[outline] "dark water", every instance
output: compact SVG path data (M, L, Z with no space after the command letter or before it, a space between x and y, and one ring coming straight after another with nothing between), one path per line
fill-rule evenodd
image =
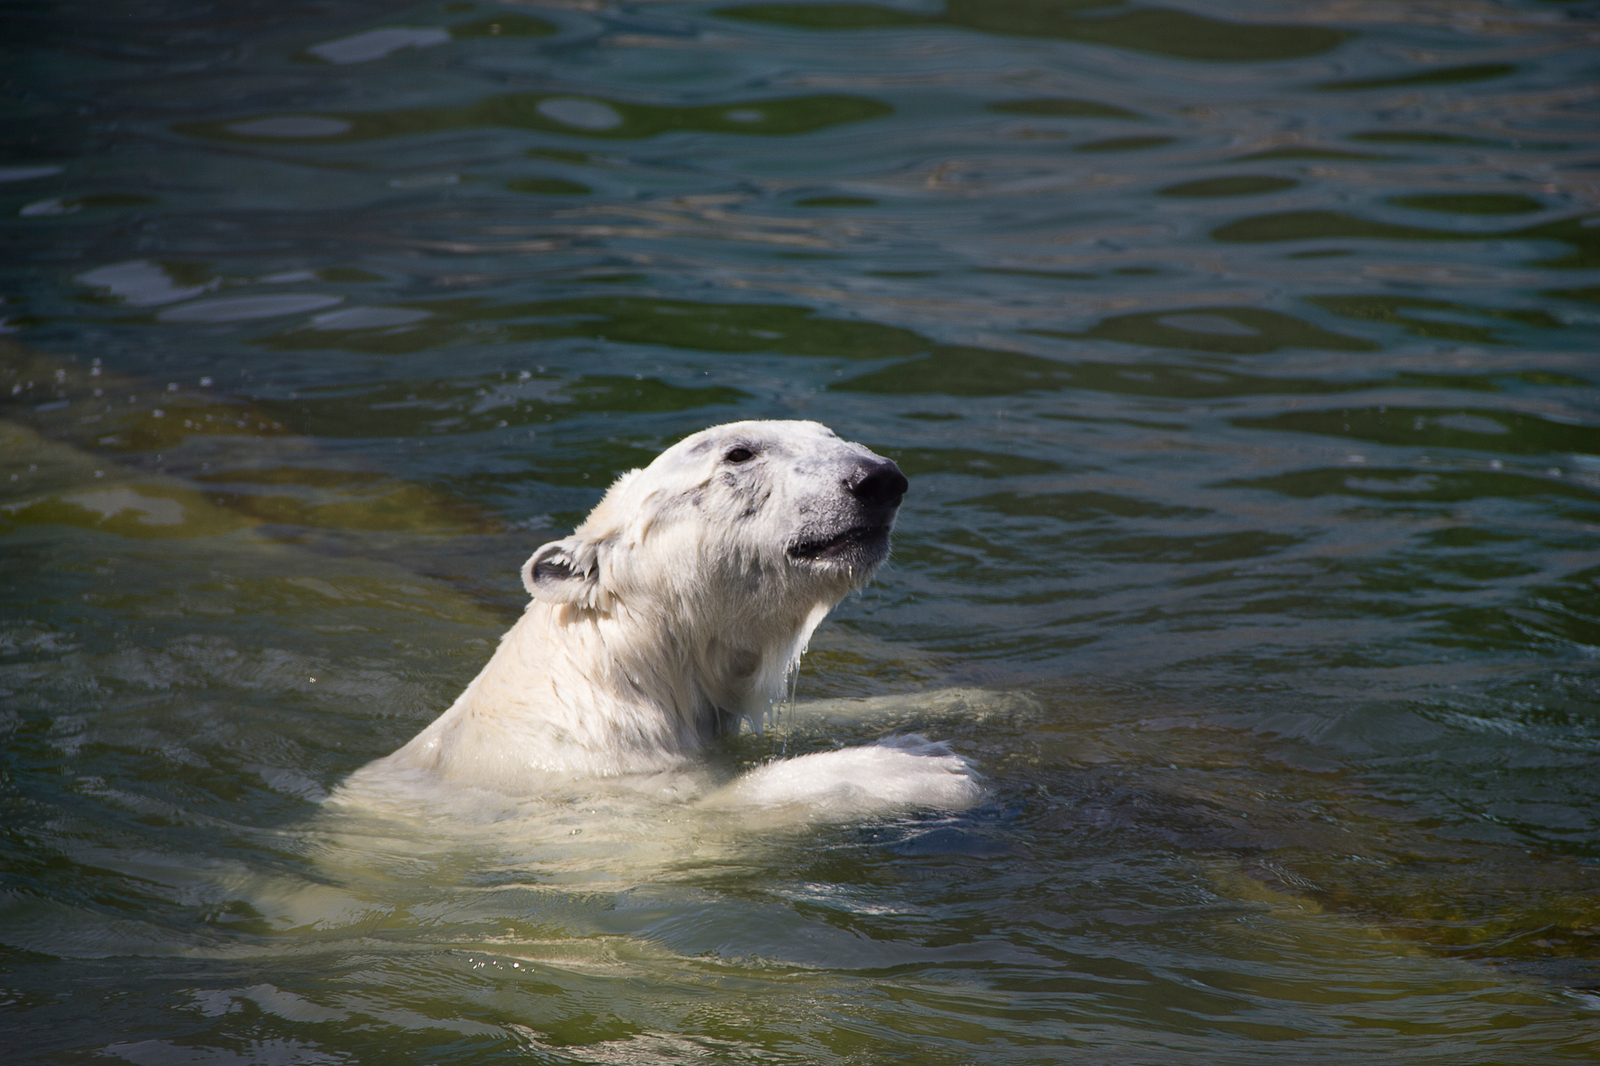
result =
M8 1063L668 1062L1252 1064L1273 1062L1552 1063L1600 1057L1600 355L1600 9L1588 2L1140 3L1010 0L884 5L11 3L3 70L4 372L0 1036ZM330 825L318 802L347 772L405 740L471 677L522 603L515 567L584 514L613 475L708 423L814 417L896 459L913 479L892 563L818 635L800 681L801 699L972 687L1025 696L928 698L888 718L730 742L726 762L916 727L978 760L996 791L979 811L770 832L590 795L492 834L432 810L387 824Z

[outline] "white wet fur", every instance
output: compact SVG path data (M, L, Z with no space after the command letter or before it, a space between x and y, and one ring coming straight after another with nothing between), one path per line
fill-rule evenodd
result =
M384 807L464 788L469 793L538 794L560 781L588 777L634 778L648 791L681 772L688 796L709 807L788 812L800 820L833 819L914 807L965 808L980 800L985 790L968 760L918 735L893 737L868 745L808 754L762 766L707 794L700 753L717 733L737 730L742 719L759 729L818 624L845 595L864 584L887 554L888 536L905 482L895 465L813 421L736 422L698 432L663 452L648 467L623 474L573 535L539 548L522 570L533 600L482 671L448 710L399 750L356 771L330 799L347 805Z

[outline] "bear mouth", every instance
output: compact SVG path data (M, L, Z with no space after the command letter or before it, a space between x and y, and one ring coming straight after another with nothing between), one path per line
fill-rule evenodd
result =
M793 560L819 560L848 559L852 561L862 561L868 557L881 557L887 554L887 545L891 526L887 524L857 525L833 536L824 539L800 541L790 546L786 551Z

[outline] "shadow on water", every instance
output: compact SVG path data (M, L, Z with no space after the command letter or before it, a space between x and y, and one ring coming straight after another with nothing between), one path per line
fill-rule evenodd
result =
M765 4L722 8L723 17L811 29L846 30L944 25L995 34L1070 41L1138 50L1177 58L1218 62L1247 62L1296 58L1329 52L1352 34L1322 27L1220 20L1185 10L1155 7L1119 11L1127 5L1117 0L950 0L942 14L922 14L876 5L840 3L810 4Z
M1276 213L1241 219L1215 229L1210 236L1222 242L1251 243L1333 239L1415 241L1463 241L1504 240L1564 242L1573 248L1569 255L1536 261L1529 265L1558 269L1589 269L1600 265L1600 227L1590 224L1598 215L1582 215L1514 230L1490 232L1414 226L1367 219L1337 211L1317 210ZM1477 215L1482 211L1464 212Z
M1370 407L1290 412L1266 418L1232 420L1240 427L1329 434L1388 445L1462 449L1511 455L1555 455L1574 452L1593 455L1600 446L1600 427L1570 425L1527 415L1480 408L1438 408Z

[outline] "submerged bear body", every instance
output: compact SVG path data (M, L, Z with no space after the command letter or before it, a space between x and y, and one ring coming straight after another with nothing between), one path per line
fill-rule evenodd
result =
M355 772L347 786L369 786L384 778L418 778L515 793L533 790L549 773L607 776L654 773L682 766L716 734L764 717L822 618L848 593L864 584L888 555L890 531L908 482L893 463L813 422L737 422L696 433L668 449L646 468L625 473L572 536L540 547L522 570L532 601L485 667L451 707L401 749ZM963 806L982 794L967 762L920 738L898 738L883 745L801 757L791 774L764 768L735 783L729 794L751 803L805 802L830 789L852 791L858 799L875 796L873 776L884 777L882 806Z

